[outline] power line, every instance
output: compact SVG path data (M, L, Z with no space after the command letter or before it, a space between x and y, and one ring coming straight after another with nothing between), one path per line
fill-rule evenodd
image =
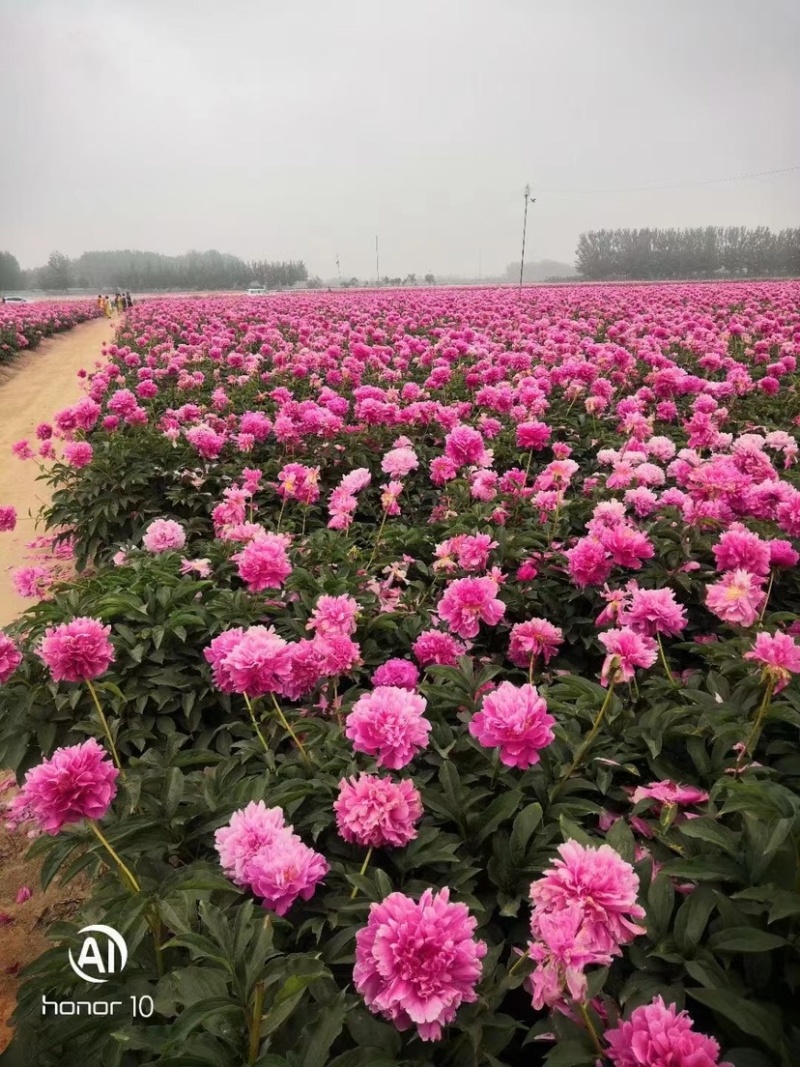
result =
M800 171L800 165L786 167L719 178L654 185L593 190L560 190L549 193L545 190L545 194L552 198L559 198L573 196L591 196L679 188L717 184L754 178L758 178L797 171Z

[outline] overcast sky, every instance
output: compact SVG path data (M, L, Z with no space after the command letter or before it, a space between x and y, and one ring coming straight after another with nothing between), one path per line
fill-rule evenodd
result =
M137 248L173 253L210 247L247 257L304 258L311 272L335 277L338 252L343 275L374 276L374 237L380 237L381 274L500 272L519 256L523 189L529 181L537 201L529 215L527 261L546 257L572 261L578 235L584 228L726 224L800 225L800 171L711 184L711 180L800 165L800 3L796 0L328 0L0 0L0 242L26 266L40 265L56 247L73 257L88 249Z

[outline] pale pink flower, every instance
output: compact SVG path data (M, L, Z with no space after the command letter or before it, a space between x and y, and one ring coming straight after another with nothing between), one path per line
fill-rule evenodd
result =
M402 779L398 781L362 773L358 778L342 779L339 784L339 794L333 806L340 835L347 841L365 847L403 847L417 836L416 824L424 816L420 794L410 779Z
M55 681L79 682L96 678L104 672L115 658L114 648L109 639L111 628L95 619L87 617L79 617L67 623L48 628L36 652L48 668Z
M280 588L293 569L287 555L287 549L290 543L290 536L264 532L252 540L238 553L231 558L237 563L238 574L246 584L250 592L259 592L269 589Z
M765 677L773 682L774 692L778 693L787 686L792 674L800 673L800 648L791 636L778 632L773 635L761 630L756 636L753 648L744 654L744 659L754 661L762 665L762 672Z
M0 630L0 684L5 684L22 661L23 657L13 640L6 634Z
M227 876L239 886L246 886L244 871L247 864L262 847L271 845L280 833L286 829L284 813L279 807L267 808L263 800L256 802L251 802L244 808L233 813L228 824L214 831L215 845L223 870Z
M22 566L12 569L11 574L12 584L18 596L28 599L38 599L44 597L53 582L54 577L53 573L49 568L40 566Z
M723 621L737 624L747 627L753 625L766 599L766 595L762 588L764 578L743 569L726 571L721 580L706 587L706 606Z
M184 547L186 540L185 532L182 526L173 520L163 519L155 519L147 528L142 539L143 546L152 553L157 554L172 550L177 550Z
M316 636L314 640L315 649L319 659L320 669L323 676L329 676L345 674L350 672L361 663L360 646L347 635L338 633L330 633L325 636Z
M667 1006L660 995L649 1004L636 1008L627 1021L620 1021L617 1026L605 1031L604 1039L608 1044L607 1056L616 1067L733 1067L730 1063L719 1062L720 1048L716 1040L694 1030L692 1019L686 1011L677 1012L675 1005Z
M459 567L467 571L477 571L485 569L488 564L489 553L498 546L498 542L492 540L490 536L485 534L469 535L461 537L456 548L456 553Z
M496 690L484 696L480 711L473 716L469 724L469 732L485 748L499 748L499 758L504 765L524 770L539 762L541 750L549 745L555 738L552 728L556 722L547 712L546 704L534 686L528 684L518 687L507 681L501 683Z
M182 560L180 570L181 574L197 573L200 577L207 578L211 573L211 566L209 558L192 560L186 559Z
M619 682L629 682L634 676L636 667L646 668L652 666L658 655L658 645L651 637L636 632L625 625L618 629L611 629L600 634L598 638L606 649L608 654L604 661L601 672L601 684L606 685Z
M419 459L411 447L400 447L393 449L386 453L381 462L381 470L393 478L403 478L419 466Z
M284 681L291 675L291 657L289 646L275 631L273 627L252 626L242 634L225 656L222 664L226 678L230 680L232 691L256 697L269 693L281 692Z
M473 638L478 635L480 620L492 626L497 624L505 613L505 605L496 595L499 589L497 582L489 577L455 579L449 584L437 606L437 612L453 632L464 638Z
M427 746L431 724L424 716L427 703L424 698L399 687L381 686L361 696L347 717L345 734L352 741L354 750L375 757L379 767L398 769L408 764L418 752Z
M367 926L356 933L356 961L353 974L355 987L371 1011L389 1019L400 1032L416 1025L419 1036L425 1041L441 1039L443 1026L454 1021L459 1005L477 1001L476 985L481 975L481 960L486 954L486 944L473 938L477 923L464 904L450 903L448 887L435 894L431 889L425 890L419 902L398 892L392 893L381 902L371 904Z
M63 826L86 818L98 820L105 816L116 794L116 782L119 772L95 739L91 738L85 742L70 747L57 749L52 756L27 772L22 789L12 803L12 817L15 811L34 818L42 830L52 835L57 834Z
M351 635L356 632L358 614L360 609L357 600L349 595L345 594L337 596L323 595L319 597L305 629L316 631L317 636L340 635Z
M649 798L657 801L656 810L660 810L661 806L670 805L678 807L687 806L692 806L703 803L709 799L709 795L706 791L694 786L685 786L674 783L668 780L658 781L646 786L638 786L631 795L631 803L636 804L642 800Z

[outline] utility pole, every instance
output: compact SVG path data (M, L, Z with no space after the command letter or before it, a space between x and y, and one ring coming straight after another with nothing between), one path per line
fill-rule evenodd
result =
M340 261L338 252L337 251L336 262L338 276L339 286L341 287L342 282L340 265Z
M379 248L378 237L376 234L375 241L376 263L376 284L378 288L380 285L379 256Z
M524 192L524 215L522 237L522 246L519 281L519 294L521 298L523 280L524 262L526 235L527 220L528 202L535 203L535 198L531 198L530 193L530 185L527 183Z

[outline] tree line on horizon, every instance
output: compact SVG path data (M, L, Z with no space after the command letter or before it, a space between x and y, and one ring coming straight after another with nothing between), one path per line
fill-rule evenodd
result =
M178 290L207 290L244 289L252 283L258 283L270 289L289 287L308 278L308 272L303 260L275 261L260 260L246 261L238 257L213 250L201 252L192 251L176 256L133 250L85 252L75 260L58 251L51 253L46 265L28 270L22 269L11 252L0 252L0 291L36 289L51 291L65 291L72 288L105 290L116 289L137 291Z
M787 277L800 275L800 228L788 228L774 233L767 227L719 227L709 226L681 229L613 229L585 232L580 235L576 251L576 266L580 276L588 280L659 280L728 277Z

